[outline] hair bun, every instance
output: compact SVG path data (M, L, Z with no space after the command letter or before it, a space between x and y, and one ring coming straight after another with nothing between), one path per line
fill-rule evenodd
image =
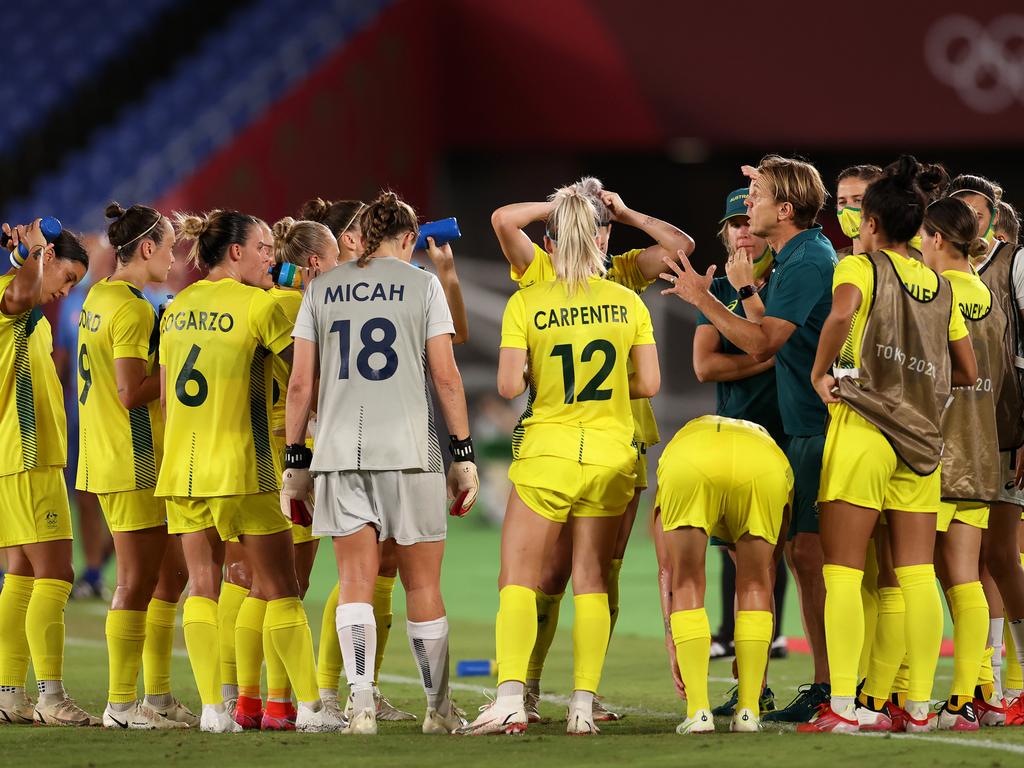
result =
M600 179L590 176L582 178L574 185L582 194L596 198L604 191L603 183Z
M306 202L302 207L300 211L300 215L302 219L314 221L322 223L329 211L331 204L320 197L316 197Z
M279 249L284 246L289 236L293 231L297 221L291 217L284 217L275 223L272 228L272 232L274 241L275 249Z
M982 238L977 237L967 244L967 252L970 257L977 257L985 254L989 249L989 243Z
M119 219L127 212L117 201L109 203L105 210L105 217L109 219Z
M905 154L900 156L895 165L894 173L894 177L909 186L918 176L921 170L920 164L913 155Z
M198 239L209 227L210 221L209 215L188 214L180 212L175 212L175 227L179 237L180 238Z
M948 187L949 183L949 176L944 167L938 164L929 164L921 167L917 179L918 184L922 191L928 196L929 200L935 200L943 195Z

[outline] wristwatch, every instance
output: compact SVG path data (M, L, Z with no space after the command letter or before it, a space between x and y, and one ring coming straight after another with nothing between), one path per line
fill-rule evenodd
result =
M742 301L752 297L757 293L757 288L751 284L749 285L743 286L737 290L739 299Z

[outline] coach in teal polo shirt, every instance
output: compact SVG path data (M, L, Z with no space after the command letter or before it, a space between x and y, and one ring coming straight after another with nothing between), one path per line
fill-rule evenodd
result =
M663 276L674 284L663 293L672 293L695 306L728 340L758 361L775 357L778 395L784 430L790 441L786 451L794 472L794 491L791 556L793 568L801 587L803 615L814 660L814 685L805 688L791 705L770 720L809 721L817 705L828 700L829 681L824 633L824 586L822 575L823 558L818 531L817 499L827 412L811 385L810 376L823 323L830 312L832 279L837 256L815 220L825 204L826 191L817 170L807 162L769 155L755 168L744 166L743 171L751 180L750 193L746 201L752 234L765 238L776 254L776 266L763 301L755 289L751 259L738 255L734 269L746 269L750 284L738 290L745 317L731 311L710 292L714 268L701 276L683 256L678 265L666 259L668 270Z

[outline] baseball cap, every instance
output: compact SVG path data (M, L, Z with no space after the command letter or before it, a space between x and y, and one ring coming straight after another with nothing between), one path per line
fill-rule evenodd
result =
M720 224L733 217L740 215L748 215L748 211L746 207L745 202L749 194L749 187L744 187L733 191L727 196L725 212L723 216L719 221Z

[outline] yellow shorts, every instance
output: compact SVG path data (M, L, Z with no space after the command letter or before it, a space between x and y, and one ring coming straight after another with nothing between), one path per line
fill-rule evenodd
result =
M947 532L952 522L955 521L984 530L988 528L989 505L980 502L966 501L951 502L943 500L940 505L937 521L937 532Z
M269 535L289 530L292 524L281 514L279 496L276 492L205 498L170 497L166 500L168 528L170 534L192 533L215 527L222 540L226 541L242 535Z
M292 523L291 528L293 543L296 545L302 544L317 540L319 538L312 534L312 526L302 526Z
M830 419L826 437L818 502L841 501L880 511L887 510L929 513L937 513L940 507L941 477L939 468L927 476L918 475L899 458L881 431L844 403L829 405Z
M713 416L713 420L695 419L681 429L666 447L659 462L656 506L660 511L663 529L668 531L683 527L701 528L708 535L733 544L746 533L774 544L778 541L786 507L792 502L793 474L786 456L767 434L759 432L737 420L724 421Z
M554 522L565 523L570 515L581 517L614 517L622 515L635 490L635 474L624 469L581 463L564 458L545 456L514 460L509 471L509 477L522 501L534 512Z
M635 474L636 478L634 484L634 489L645 489L649 486L648 479L648 468L647 445L643 443L637 443L637 450L638 454L635 469Z
M167 520L166 504L164 498L154 497L154 488L101 494L97 495L109 528L113 532L128 532L166 526Z
M0 477L0 548L73 538L69 501L62 467L41 467Z

